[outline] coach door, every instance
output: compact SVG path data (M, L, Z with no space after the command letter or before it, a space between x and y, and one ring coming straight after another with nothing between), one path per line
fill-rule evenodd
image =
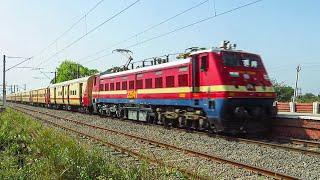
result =
M62 93L61 91L62 97L62 104L64 104L64 86L62 86Z
M56 87L54 87L54 102L56 105Z
M70 102L70 90L69 92L70 88L70 85L68 85L67 88L67 103L69 106Z

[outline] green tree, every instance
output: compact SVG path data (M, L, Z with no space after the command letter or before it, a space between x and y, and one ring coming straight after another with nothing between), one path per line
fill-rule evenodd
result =
M98 70L94 69L90 69L81 65L70 60L66 60L62 62L57 69L57 73L56 82L54 82L54 79L51 80L51 83L59 83L62 82L78 78L83 77L89 76L95 74L99 72ZM79 70L79 75L78 72L78 68Z
M307 93L303 95L298 97L298 102L307 103L309 103L314 102L319 100L319 97L315 95L312 93Z
M279 83L274 80L273 79L273 84L275 91L277 94L277 101L282 102L287 102L291 101L291 99L294 94L294 89L290 86L287 85L283 83Z

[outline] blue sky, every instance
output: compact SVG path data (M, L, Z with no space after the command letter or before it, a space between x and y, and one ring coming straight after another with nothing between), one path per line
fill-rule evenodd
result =
M51 55L60 50L70 43L114 14L135 1L133 0L103 1L96 9L64 36L53 45L47 48L43 54L38 53L50 44L62 33L87 12L99 0L50 1L30 0L26 1L16 0L2 0L0 4L1 29L0 34L0 53L12 56L35 57L23 66L35 66L44 61L43 67L46 72L53 71L63 59L71 59L82 64L112 51L109 47L161 21L195 5L205 0L164 0L160 1L152 0L142 0L125 12L61 53L50 59ZM295 79L295 69L298 64L302 66L300 82L303 93L307 92L320 93L320 79L317 75L320 71L320 57L319 53L320 31L320 25L319 21L320 15L320 1L314 0L265 0L253 5L185 29L161 38L131 48L136 60L149 57L171 53L180 52L189 47L195 46L208 47L217 46L221 40L229 40L237 44L240 49L260 54L271 77L293 86ZM174 19L113 48L123 48L210 16L250 2L250 0L208 0L206 3ZM49 81L38 71L33 71L26 69L14 69L8 72L7 84L21 84L27 83L27 88L34 88L48 85ZM103 58L84 64L91 68L96 68L102 71L112 66L124 64L126 60L118 54L112 54ZM105 52L87 59L83 58L105 48ZM17 59L8 59L8 67L22 60ZM53 77L52 73L47 75Z

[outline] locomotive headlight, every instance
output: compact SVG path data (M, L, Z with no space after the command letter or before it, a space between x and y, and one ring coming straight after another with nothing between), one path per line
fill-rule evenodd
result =
M247 84L246 89L250 91L253 91L254 90L254 86L251 84Z
M250 79L250 75L248 74L243 74L244 79Z

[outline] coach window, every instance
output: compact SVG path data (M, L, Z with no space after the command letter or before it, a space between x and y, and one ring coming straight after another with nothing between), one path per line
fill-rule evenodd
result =
M112 92L115 88L114 87L114 83L110 83L110 89Z
M134 89L134 81L130 81L129 84L129 88L130 90Z
M120 84L121 86L120 82L117 82L116 85L116 90L120 90L121 89Z
M136 89L143 89L143 80L137 80L136 83Z
M123 81L125 82L122 82L122 90L127 90L127 81Z
M153 87L152 82L152 78L148 78L150 79L146 79L145 82L145 88L147 89L151 89Z
M163 77L158 77L160 78L155 78L155 88L162 88L163 87L162 78Z
M188 86L188 74L181 74L183 75L179 75L178 78L178 85L179 87Z
M105 86L105 91L109 91L109 83L106 83Z
M94 80L94 85L98 84L97 83L97 77L95 77Z
M166 79L166 87L174 87L174 76L167 76Z

